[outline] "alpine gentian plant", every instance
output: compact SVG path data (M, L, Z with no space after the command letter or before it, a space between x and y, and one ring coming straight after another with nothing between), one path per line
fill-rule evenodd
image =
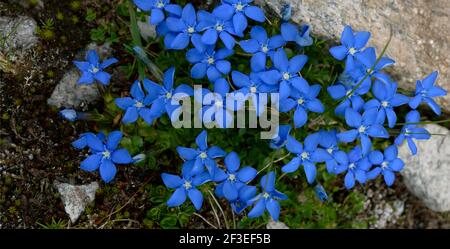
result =
M282 20L264 24L266 18L261 8L252 5L253 0L222 0L219 5L211 7L212 12L196 9L192 3L180 6L167 0L134 0L135 6L150 14L150 24L156 25L156 31L168 51L177 50L191 65L185 69L180 61L170 62L168 68L157 68L145 52L158 43L147 46L133 34L133 50L136 56L139 79L131 85L130 96L116 97L114 103L125 112L120 123L121 113L111 109L102 117L113 116L112 125L120 125L123 132L113 131L108 134L88 132L83 134L71 144L78 149L89 149L90 154L81 164L81 169L88 171L99 169L101 177L105 182L111 182L116 174L116 164L143 164L147 162L147 156L164 151L169 155L176 150L184 162L174 166L181 175L162 173L161 177L167 188L174 189L166 204L170 207L180 206L189 198L197 211L201 209L204 197L216 199L209 204L221 206L225 203L234 213L252 218L263 216L266 209L273 220L279 220L282 201L288 196L275 189L275 184L284 190L292 185L283 185L282 177L291 177L291 181L299 181L297 177L304 172L307 182L323 203L329 199L324 187L319 181L325 180L322 174L324 167L328 174L342 175L344 187L349 189L382 175L388 187L394 183L396 173L406 166L398 156L397 149L406 140L413 155L418 152L414 140L428 140L432 135L422 127L418 107L424 101L438 115L442 112L434 98L444 96L447 92L436 84L437 71L417 82L415 93L407 94L383 69L394 64L394 60L383 55L387 47L378 56L374 47L366 47L371 36L367 31L356 31L346 25L340 38L341 44L328 49L331 57L323 60L305 46L320 47L310 35L311 28L308 24L298 25L290 22L292 8L288 3L281 13ZM273 129L268 145L272 150L260 150L254 138L241 127L237 136L226 130L212 131L210 142L218 142L221 146L208 146L208 135L206 130L201 131L194 140L187 132L171 130L164 115L174 124L184 109L181 103L192 99L200 106L188 113L199 113L203 124L216 123L219 128L230 128L236 113L243 110L254 111L259 119L269 112L277 115L282 124ZM92 50L87 53L86 62L73 62L82 72L79 84L91 84L96 80L107 86L111 76L103 70L118 60L112 58L101 62L96 52ZM79 118L74 110L67 109L60 112L67 119L73 121ZM192 84L206 77L210 80L194 90ZM271 159L266 166L256 162L255 154L261 155L265 161ZM174 82L175 68L179 74L184 84ZM326 65L333 58L346 62ZM163 53L154 58L163 65L169 64L157 57L164 57ZM108 96L116 95L115 89L109 88ZM127 136L121 144L128 149L118 147L123 135ZM277 181L275 175L281 172L285 173ZM159 173L167 170L162 167L154 169ZM165 70L161 85L159 73ZM157 134L158 138L149 137L148 133ZM323 77L328 67L330 75ZM105 100L107 109L113 106ZM276 103L274 108L269 109L269 104ZM132 24L137 22L130 14ZM311 86L306 79L315 81ZM259 194L256 184L260 180ZM133 158L128 151L136 153ZM188 147L195 142L196 147ZM165 156L157 161L165 161ZM146 122L139 122L139 117Z

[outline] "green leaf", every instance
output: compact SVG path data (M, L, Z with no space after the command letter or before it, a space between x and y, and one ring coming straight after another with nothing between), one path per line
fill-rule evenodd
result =
M162 228L167 229L177 228L176 227L177 221L178 221L176 216L168 216L162 219L160 224Z
M95 20L96 19L96 15L95 11L91 8L88 8L87 11L85 19L86 21L91 22Z

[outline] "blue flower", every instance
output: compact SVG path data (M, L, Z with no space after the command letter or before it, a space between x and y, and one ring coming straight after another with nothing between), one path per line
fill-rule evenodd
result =
M67 108L62 110L59 113L63 118L69 120L67 121L74 122L77 118L77 112L73 109L69 109Z
M270 145L269 143L270 148L275 149L279 149L285 146L287 142L287 138L290 132L291 128L291 126L289 125L281 125L277 127L277 135L273 138L270 141Z
M100 175L103 180L107 183L111 181L114 177L117 170L115 164L128 164L134 162L127 150L122 148L117 148L122 138L122 133L119 131L114 131L109 134L107 138L103 140L102 138L89 133L84 136L85 141L87 146L91 149L91 155L81 162L80 168L86 171L91 172L99 169ZM80 147L80 141L76 142L75 147Z
M332 157L325 161L327 170L330 173L335 173L336 168L337 168L342 165L348 165L348 159L346 153L340 150L338 146L338 139L336 134L336 130L332 129L334 130L327 131L323 130L319 131L320 139L319 145L326 150L326 152Z
M299 30L297 25L295 25L291 23L283 23L281 26L281 34L285 41L295 41L299 46L304 47L309 46L313 44L313 40L310 35L310 26L308 25L301 25Z
M286 200L287 196L275 189L275 173L272 171L266 175L261 178L260 184L262 192L255 197L250 200L249 203L256 203L252 209L248 214L248 218L254 218L263 215L264 211L267 209L273 220L277 221L279 217L280 210L280 206L277 200Z
M417 148L415 144L413 139L420 140L428 140L431 136L429 132L424 128L418 126L420 119L420 115L418 111L413 110L406 114L405 120L406 124L403 127L400 134L395 140L395 145L400 146L406 138L406 140L411 152L414 156L417 152Z
M238 214L239 214L246 208L251 204L250 201L253 197L254 198L257 192L257 188L254 186L243 185L239 190L238 198L231 202L231 206L234 212Z
M370 89L371 85L371 81L364 80L358 87L358 82L354 81L351 77L348 72L345 72L340 75L338 83L327 88L327 91L333 99L341 101L334 111L336 115L345 115L345 110L349 107L353 108L355 111L359 111L363 108L364 104L364 100L361 96L367 93Z
M115 58L106 59L101 63L98 55L95 50L90 50L87 52L86 59L88 61L74 61L74 63L78 69L83 73L78 81L79 84L92 84L96 80L105 85L109 85L111 75L102 70L119 61Z
M367 175L369 179L373 179L377 177L380 173L383 175L386 185L390 186L394 183L395 179L395 173L393 172L398 172L402 170L404 166L404 162L398 157L398 150L395 145L391 145L384 150L384 154L379 151L373 151L369 154L369 158L370 162L374 165L379 165L371 170Z
M370 47L359 53L355 54L355 56L360 63L357 63L354 68L350 67L346 67L347 72L349 69L352 77L358 81L362 80L367 73L370 76L365 79L365 81L370 81L370 79L375 78L380 80L387 84L391 81L388 75L387 75L379 71L395 63L395 61L387 57L382 57L378 62L376 54L375 49L376 48Z
M192 161L193 165L189 173L191 175L197 175L203 173L205 166L208 171L211 177L214 178L217 167L216 161L213 159L225 156L227 154L220 147L214 146L208 147L207 142L207 133L204 129L196 138L196 143L198 147L197 149L190 148L178 146L177 150L181 158L187 161Z
M224 74L228 74L231 69L231 65L229 61L223 60L227 57L233 54L233 50L231 50L224 48L215 51L213 46L207 46L203 52L195 48L189 50L186 55L188 61L194 65L191 69L191 74L192 78L197 79L202 79L207 75L210 82L214 82L218 79Z
M355 129L353 129L343 132L342 132L337 135L339 140L346 143L355 141L354 140L358 137L360 140L361 145L363 154L366 155L372 147L372 143L369 137L382 138L388 138L389 135L386 129L377 121L377 117L378 111L375 109L370 109L365 111L362 116L357 112L351 108L347 108L345 112L345 118L347 125Z
M78 149L83 149L88 146L88 141L92 141L93 139L88 137L96 137L102 141L106 138L104 134L101 132L97 134L97 135L91 132L86 132L88 133L83 133L79 136L81 137L73 142L72 141L72 146Z
M160 174L165 185L169 188L175 190L167 202L168 207L174 207L179 206L184 203L187 196L197 210L200 210L202 205L203 200L203 196L201 192L196 188L199 186L211 180L207 174L202 174L192 177L189 173L183 172L181 177L176 175L164 173Z
M317 183L314 187L314 191L316 195L319 199L320 201L325 202L328 200L328 196L324 188L321 184Z
M180 100L189 96L193 96L193 88L185 84L180 84L177 88L173 89L175 68L171 66L164 74L163 82L163 86L160 85L150 80L146 79L143 80L143 84L148 94L144 99L144 103L153 103L148 113L149 116L148 119L152 119L161 117L165 113L167 113L172 122L176 121L180 113L181 109Z
M239 190L248 182L254 179L257 173L256 169L249 166L244 167L239 169L240 165L240 161L239 157L236 152L232 151L225 157L224 162L226 169L226 173L223 169L218 169L213 179L216 182L221 182L216 187L215 192L218 197L224 197L230 201L234 201L238 198L239 194Z
M276 49L282 47L286 43L281 35L276 35L270 38L268 38L266 31L263 27L259 26L254 26L251 30L250 35L251 39L247 40L240 41L240 46L245 52L253 54L251 61L251 68L253 72L257 72L262 71L266 69L266 62L267 56L273 58L273 53L274 55Z
M254 1L252 0L223 0L223 5L231 5L234 9L234 14L232 18L233 24L234 29L236 33L242 36L243 32L246 28L248 24L246 16L249 18L258 22L264 22L265 18L264 13L259 7L248 4Z
M429 75L421 81L419 79L416 83L415 95L408 104L413 109L417 108L421 102L425 102L437 115L441 115L441 109L437 103L432 98L443 96L447 94L446 90L435 84L438 74L436 70Z
M202 43L196 43L201 39L199 34L198 34L196 13L194 8L191 4L187 4L183 9L182 13L181 18L173 17L169 17L166 19L166 23L169 30L174 33L174 37L170 44L169 48L181 50L186 48L189 44L190 39L193 44L200 45Z
M147 106L150 104L150 100L146 97L144 92L141 86L139 81L135 81L131 88L131 97L117 98L115 101L116 105L121 109L126 111L122 119L122 123L132 123L138 119L139 115L143 120L149 124L151 124L153 120L150 110Z
M304 141L304 146L293 137L288 135L286 147L288 151L296 155L290 162L282 167L282 171L286 173L290 173L296 171L300 165L303 165L304 170L308 183L313 183L315 179L316 175L316 168L315 163L322 162L329 160L332 157L323 149L318 147L320 139L319 133L315 133L307 136Z
M371 35L370 32L363 31L355 33L350 26L346 25L341 35L341 41L342 45L333 47L329 50L332 56L338 60L342 60L346 59L346 69L353 69L355 66L355 55L361 52L366 45Z
M360 146L355 146L348 154L348 163L339 165L335 170L335 174L340 174L346 172L344 179L345 188L350 189L354 187L356 180L362 184L366 183L367 177L367 172L372 165L369 160L367 156L363 155L362 151Z
M301 92L294 89L291 90L289 98L283 99L280 102L280 112L287 112L295 108L294 117L294 123L296 128L300 128L307 122L308 116L308 111L314 112L316 113L320 113L324 112L324 107L319 99L316 98L319 93L321 88L318 84L312 85L306 93Z
M384 124L387 115L388 125L391 129L396 124L397 118L394 108L404 104L408 103L409 99L407 96L397 93L397 83L391 83L387 85L377 79L372 86L372 92L376 98L365 103L364 108L366 110L373 108L378 109L378 114L377 119L379 123Z
M202 36L201 41L206 45L215 45L219 37L227 49L233 49L235 42L233 35L237 35L234 30L232 20L231 20L234 14L234 9L229 5L224 4L215 8L212 13L207 12L202 10L198 12L198 25L197 27L199 31L205 31Z
M261 78L266 84L273 85L279 84L280 99L284 99L288 97L291 91L291 87L298 90L302 92L309 92L309 85L307 81L297 73L303 68L309 58L305 55L297 55L288 60L285 50L281 48L276 51L273 57L273 62L275 69L270 70L263 72Z
M235 86L240 88L234 93L242 93L245 97L242 99L237 99L240 100L245 101L250 97L252 101L251 103L255 111L257 116L259 116L265 111L268 100L269 97L267 93L271 93L278 90L277 86L265 84L260 78L260 74L252 72L248 75L242 73L237 71L233 71L232 76L233 82ZM266 93L266 95L260 97L260 93Z
M150 20L150 24L155 25L157 25L163 22L165 18L164 10L168 12L169 13L174 13L176 14L181 12L181 7L178 5L174 4L170 4L170 0L133 0L134 4L139 8L144 11L151 11Z

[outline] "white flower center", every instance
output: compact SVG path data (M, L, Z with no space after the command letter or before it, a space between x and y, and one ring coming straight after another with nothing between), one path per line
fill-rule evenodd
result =
M290 78L290 74L286 72L284 73L283 74L283 79L285 80L289 80Z
M299 105L303 105L304 101L305 102L303 98L299 98L297 101L297 102Z
M204 152L203 151L200 155L200 158L204 159L207 158L207 154Z
M388 162L384 161L381 165L382 169L384 169L388 167Z
M358 51L354 48L352 46L349 50L349 54L352 55L353 55Z
M301 155L302 160L308 159L309 157L309 153L305 152L302 152Z
M267 45L262 45L261 50L263 51L261 52L267 53L269 51L269 47L268 49Z
M330 155L331 154L333 153L333 148L328 148L327 151Z
M369 68L365 71L369 74L372 74L373 70L370 68Z
M160 1L160 3L159 1L156 5L157 8L162 8L166 5L164 3Z
M215 61L213 57L209 57L207 60L208 64L211 64L209 65L214 64Z
M93 66L91 70L92 73L96 73L100 70L98 69L100 68L96 67Z
M219 108L223 107L223 101L219 100L215 102L215 106Z
M216 30L220 32L223 31L223 25L219 24L216 25Z
M171 92L167 92L165 97L168 99L170 99L172 97L172 93Z
M185 181L183 185L183 186L186 190L190 190L188 189L192 188L192 186L191 182L187 181Z
M353 169L357 166L353 163L352 163L349 165L349 169Z
M142 108L144 106L143 103L142 103L138 101L137 101L134 106L138 108Z
M362 125L358 128L358 132L360 133L364 133L366 131L366 127Z
M405 132L405 136L409 136L410 130L406 128L405 127L404 134Z
M388 101L382 101L381 105L386 108L387 106L388 108L389 102Z
M257 92L257 88L254 86L250 88L250 92L252 93L256 93Z
M351 97L353 95L352 90L348 90L346 93L346 96Z
M102 152L103 157L107 159L109 159L111 155L110 151L106 150Z
M238 11L242 11L244 7L241 3L237 3L239 4L236 4L235 9Z
M228 178L230 181L235 181L236 180L236 176L234 174L230 174Z
M268 198L271 196L266 192L263 194L263 198L267 199Z
M190 33L191 34L195 32L195 29L193 27L189 27L187 30L189 34Z

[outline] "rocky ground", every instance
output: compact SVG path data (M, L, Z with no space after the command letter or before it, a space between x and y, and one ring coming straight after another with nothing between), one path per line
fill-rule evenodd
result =
M61 12L67 17L75 16L84 8L74 9L70 1L49 0L44 2L33 0L34 6L23 7L28 1L0 2L0 27L6 27L12 22L18 22L20 29L17 36L10 39L14 42L2 47L2 56L9 59L0 63L0 136L0 228L39 228L54 224L65 227L104 228L138 228L147 227L144 223L145 213L152 205L149 199L150 192L147 183L155 181L155 176L138 167L127 168L117 177L114 186L106 186L100 183L100 189L96 190L96 176L79 171L79 163L84 154L71 147L70 143L82 132L91 129L95 124L85 122L69 123L61 119L57 114L58 107L72 105L89 107L91 100L95 99L96 89L89 89L93 99L75 99L53 92L58 84L61 93L65 95L76 77L71 61L75 58L83 57L83 50L91 43L88 32L89 24L82 18L77 22L60 22L51 30L54 34L43 34L42 28L44 21L55 17L55 13ZM410 193L400 178L393 188L387 188L378 180L361 190L367 197L365 201L365 216L372 218L371 228L450 228L449 212L436 212L425 206L424 202ZM64 192L64 188L78 197L86 209L76 223L68 221L68 213L77 214L76 207L68 208L69 198ZM120 75L116 75L117 80L113 83L117 92L127 85L120 81ZM75 188L70 185L59 185L63 183L80 185L85 184L90 187ZM41 27L41 32L36 34L36 27ZM95 204L89 202L95 198ZM84 5L90 1L82 1ZM60 84L70 84L64 87Z

